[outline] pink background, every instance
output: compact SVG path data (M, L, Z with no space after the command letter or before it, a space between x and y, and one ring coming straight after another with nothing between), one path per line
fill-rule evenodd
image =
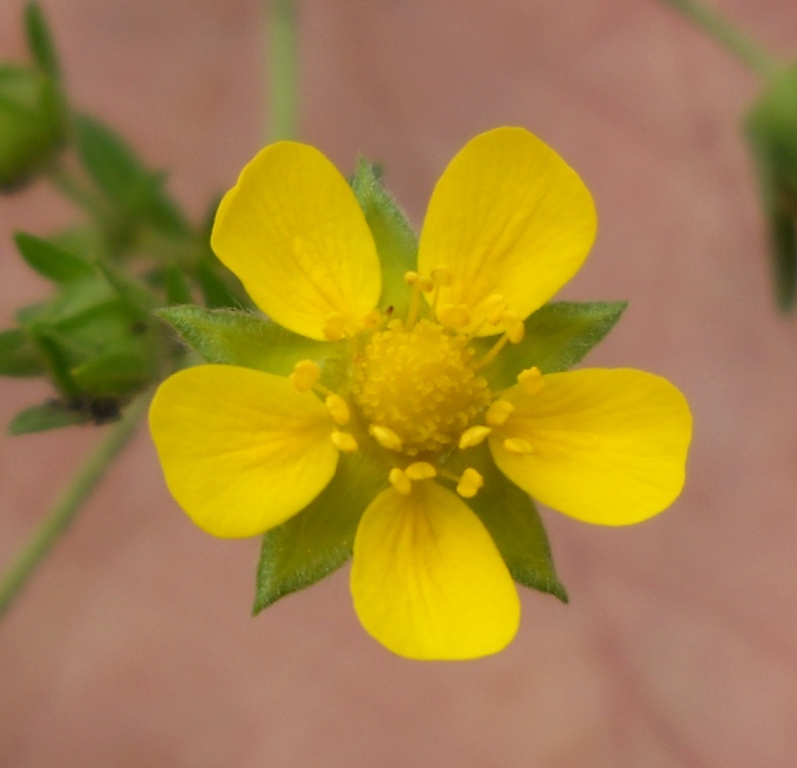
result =
M599 239L587 265L562 295L570 299L631 299L623 323L590 359L591 364L640 367L667 376L684 390L695 412L695 436L686 491L670 511L643 525L617 530L589 527L544 510L560 573L573 598L569 608L542 594L524 591L522 629L512 647L496 657L464 664L419 664L392 657L360 629L348 599L347 568L311 590L282 601L255 620L249 617L258 541L218 542L195 529L167 496L147 434L142 432L0 627L0 765L17 768L135 766L324 768L438 766L442 768L792 766L797 752L797 407L797 321L773 311L762 219L750 160L736 127L759 87L754 76L655 0L339 0L302 2L302 134L348 172L359 152L385 163L389 185L419 225L430 189L449 158L474 133L500 124L523 124L553 144L579 171L595 195L600 217ZM74 101L109 121L134 141L150 164L172 170L172 189L195 217L262 144L265 107L261 7L251 0L42 0L55 29ZM9 562L100 431L75 428L52 435L0 439L0 562ZM72 215L52 193L40 188L0 203L0 318L6 327L16 306L41 296L46 286L22 268L9 239L16 227L44 234ZM797 6L792 0L715 0L716 4L781 53L795 52ZM0 423L47 394L43 384L1 381ZM20 57L20 0L0 2L0 58Z

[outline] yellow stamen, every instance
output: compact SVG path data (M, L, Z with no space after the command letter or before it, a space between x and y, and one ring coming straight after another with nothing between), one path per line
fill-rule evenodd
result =
M397 451L401 451L403 446L402 441L396 432L389 428L375 424L371 424L368 428L368 432L381 446L389 450Z
M291 384L300 392L308 392L317 384L321 372L318 364L310 360L303 360L295 364L292 372L288 377Z
M328 315L325 319L325 324L322 332L326 340L331 341L338 341L344 337L346 329L346 318L342 313L334 312Z
M340 425L346 425L350 419L350 410L348 405L343 398L336 394L332 393L327 396L325 402L326 406L334 421Z
M404 471L399 468L393 468L389 474L389 481L397 492L403 495L410 495L412 488L412 484L410 479Z
M471 320L471 315L469 310L466 305L462 304L456 305L446 305L440 308L437 317L440 324L455 331L462 330L470 324Z
M412 294L406 322L407 331L411 331L417 321L420 307L420 293L432 290L434 284L431 278L424 276L420 276L417 272L409 271L404 274L405 281L413 290Z
M524 438L511 438L504 440L503 447L510 453L518 455L528 455L534 452L532 447Z
M526 395L532 396L541 391L544 386L544 380L543 375L536 366L525 370L518 375L517 380Z
M464 472L456 488L457 493L464 498L473 498L484 484L484 480L481 474L472 468L467 468Z
M433 478L437 475L437 471L434 466L427 462L414 462L406 467L405 472L406 476L411 480L416 481L429 479Z
M483 442L492 431L489 427L481 425L476 425L468 429L460 436L459 443L459 448L463 450L478 445Z
M331 441L341 452L348 453L354 453L358 448L358 444L353 436L349 433L338 431L333 431L331 434Z
M485 422L491 426L500 426L504 424L510 414L514 410L514 406L510 401L499 399L492 403L485 413Z
M525 327L522 321L517 314L508 310L501 315L501 321L506 329L506 333L509 341L514 344L518 344L523 339L525 332Z

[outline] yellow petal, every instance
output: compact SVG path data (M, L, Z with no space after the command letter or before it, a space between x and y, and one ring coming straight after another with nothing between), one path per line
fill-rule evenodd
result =
M297 513L322 491L333 476L339 455L330 438L335 425L323 403L311 393L298 393L284 377L233 366L203 365L176 373L160 385L150 409L150 427L170 493L199 527L218 537L243 537L259 534Z
M556 510L586 522L609 525L628 525L651 517L666 508L679 494L684 482L686 456L691 437L691 416L686 400L677 388L661 377L632 369L588 369L545 375L543 388L529 396L519 384L501 395L515 407L503 426L494 428L489 444L496 464L506 476L533 497ZM531 452L510 450L515 441L526 441Z
M391 488L380 493L365 511L355 537L351 587L356 611L365 629L388 649L402 656L419 659L467 659L495 653L505 647L515 635L519 624L520 609L518 595L508 571L491 537L478 518L460 498L435 482L423 481L413 484L410 495L404 495Z
M596 218L592 197L576 173L546 144L522 128L499 128L475 137L455 156L438 182L431 199L419 243L418 265L420 273L429 274L437 267L447 268L453 277L452 285L440 289L438 307L465 305L475 322L483 321L497 295L503 297L509 310L524 318L547 301L575 274L582 264L595 238ZM479 335L489 335L503 329L503 325L486 325Z
M376 307L381 291L380 267L373 239L363 214L349 185L329 160L315 148L294 142L280 142L264 148L243 170L236 185L224 196L216 216L211 241L213 249L222 262L240 278L250 296L260 309L285 328L314 339L325 339L324 330L332 318L351 334L362 328L362 319Z

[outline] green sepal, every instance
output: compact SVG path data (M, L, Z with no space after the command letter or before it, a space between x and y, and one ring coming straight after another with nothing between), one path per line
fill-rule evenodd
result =
M568 603L568 595L555 570L549 540L542 521L530 496L507 479L495 465L487 445L483 444L475 448L458 454L453 469L459 474L467 467L474 467L484 478L484 486L473 498L465 500L469 507L475 511L491 535L513 578L517 583L555 596L564 603Z
M255 313L228 309L208 309L191 305L164 308L157 311L156 315L170 324L178 333L188 346L200 355L206 362L242 366L280 375L289 375L298 361L310 359L320 363L325 359L339 356L343 342L334 343L312 340L291 332Z
M418 244L416 236L402 211L389 193L385 190L373 165L360 157L352 182L352 186L373 236L380 260L382 279L382 293L378 307L384 312L392 307L397 317L405 317L408 310L411 293L406 284L404 276L408 272L416 269Z
M67 282L89 278L96 274L94 266L84 259L67 251L48 241L23 232L17 232L14 237L19 251L26 263L33 269L44 277L55 282Z
M390 467L366 451L358 451L349 455L341 454L336 474L321 494L302 511L283 524L267 532L264 536L258 568L253 613L258 613L284 596L312 585L344 564L351 556L355 534L360 518L373 499L386 485Z
M46 371L35 346L26 332L19 328L15 328L0 332L0 375L15 377L30 377L43 375Z
M95 118L85 115L78 115L75 121L76 140L78 155L82 164L93 180L115 206L120 217L126 226L143 222L163 232L180 236L186 236L191 230L176 203L164 191L164 175L146 168L134 151L115 131Z
M15 436L46 431L87 423L91 421L91 416L79 410L74 410L57 401L53 401L33 406L24 410L15 416L7 427L7 432L11 435Z
M627 306L627 302L556 302L544 305L525 320L525 338L518 344L505 346L493 362L486 366L483 373L493 390L499 390L515 384L517 375L526 369L536 366L544 373L552 373L566 370L580 362L592 348L604 338L617 322ZM496 337L477 339L473 346L483 355L495 342Z
M25 8L24 15L25 29L28 46L32 56L38 67L56 82L61 80L61 70L52 35L39 4L35 2L29 2Z
M52 329L32 327L29 331L31 338L50 379L60 392L66 399L77 398L81 393L79 385L74 381L71 371L71 355L65 345L61 343L56 333Z

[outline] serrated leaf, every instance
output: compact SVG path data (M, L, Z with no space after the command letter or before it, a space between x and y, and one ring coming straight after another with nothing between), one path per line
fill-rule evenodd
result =
M404 278L406 272L416 269L418 244L416 236L402 211L382 185L373 165L360 157L352 182L352 186L372 233L380 260L382 276L382 293L378 307L383 311L392 306L397 316L406 316L411 295Z
M10 329L0 333L0 375L16 377L29 377L43 375L46 371L37 352L28 335L23 329Z
M27 41L32 56L40 68L55 81L59 81L61 76L60 66L51 33L42 11L38 3L31 2L26 6L24 16Z
M92 417L79 411L69 409L61 403L53 401L31 407L21 412L14 417L7 428L8 433L14 436L51 430L90 422Z
M298 361L305 359L312 359L318 362L338 354L342 343L321 342L309 339L293 333L255 313L226 309L208 309L191 305L159 309L156 314L171 325L186 343L207 362L242 366L280 375L288 375Z
M351 556L356 528L363 513L377 493L386 486L389 467L362 450L353 454L341 456L336 474L323 492L304 510L283 524L265 533L257 573L256 594L253 612L256 614L282 597L315 583L345 563Z
M42 276L55 282L67 282L90 278L96 274L94 266L85 260L45 240L23 232L17 232L14 238L20 253L27 264Z
M544 374L566 370L581 361L591 349L603 339L617 322L627 306L627 302L556 302L547 304L528 317L525 322L525 336L519 344L506 346L491 364L484 369L484 374L493 389L499 390L515 384L517 375L523 370L536 365ZM495 339L478 339L473 345L483 353L494 343Z
M564 603L568 603L568 595L555 570L550 546L546 531L532 499L524 492L508 480L495 465L485 443L478 447L458 456L463 466L454 466L455 471L461 472L466 466L476 468L484 478L484 486L475 497L465 501L474 510L490 533L514 580L520 584L555 596Z
M147 169L133 149L110 127L87 115L78 115L75 121L75 130L78 154L82 164L97 185L115 205L122 217L130 223L145 221L160 230L174 234L185 235L190 231L183 215L172 199L163 191L164 175Z

